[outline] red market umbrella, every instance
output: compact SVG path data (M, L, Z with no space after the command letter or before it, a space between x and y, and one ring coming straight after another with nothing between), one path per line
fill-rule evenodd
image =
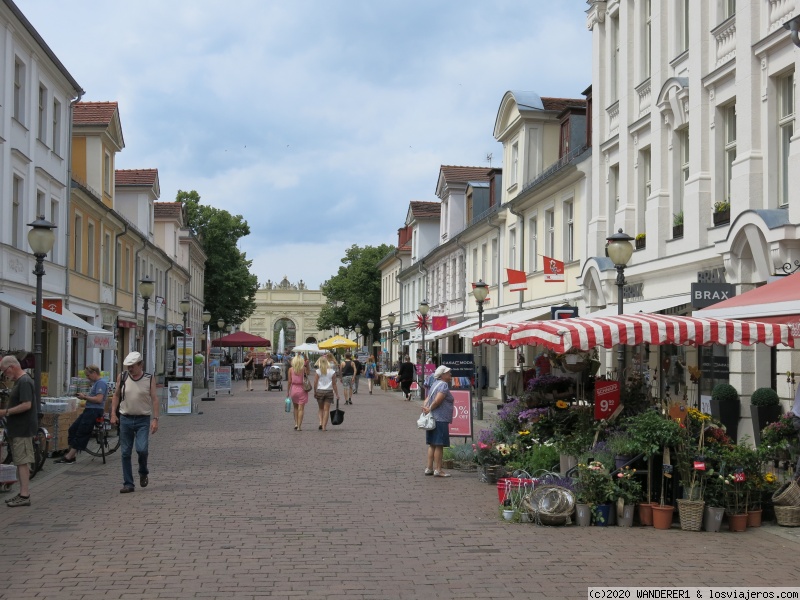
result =
M271 347L270 341L264 338L243 331L239 331L212 341L212 346L237 347Z

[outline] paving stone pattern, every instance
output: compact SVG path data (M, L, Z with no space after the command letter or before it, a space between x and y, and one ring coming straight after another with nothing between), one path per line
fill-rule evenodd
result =
M796 531L769 526L739 534L714 534L634 528L552 528L506 523L498 518L496 488L479 482L477 474L454 471L451 479L424 477L424 433L415 428L420 402L404 402L398 393L377 391L370 397L364 382L341 426L318 432L315 401L311 399L302 431L294 431L291 415L284 412L283 392L245 391L243 382L234 382L234 394L198 404L203 414L162 416L159 433L151 439L150 486L122 496L119 453L106 464L83 453L74 466L49 464L32 483L33 507L10 509L2 506L1 598L115 599L120 598L310 598L351 599L585 598L587 587L598 585L667 586L795 586L790 560L800 552Z

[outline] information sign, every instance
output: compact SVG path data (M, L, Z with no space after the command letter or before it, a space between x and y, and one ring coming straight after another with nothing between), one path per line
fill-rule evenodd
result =
M609 419L620 404L620 385L618 381L602 380L598 380L595 384L595 393L594 414L595 420Z

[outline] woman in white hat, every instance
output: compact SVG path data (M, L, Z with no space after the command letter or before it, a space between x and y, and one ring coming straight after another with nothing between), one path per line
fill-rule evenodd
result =
M434 382L430 390L429 394L422 407L422 412L432 414L436 423L436 429L426 431L426 442L428 444L427 465L424 474L438 477L450 477L450 473L445 473L442 468L443 448L450 446L449 439L449 425L453 420L454 399L450 389L450 384L452 377L451 369L443 365L438 367L434 373Z

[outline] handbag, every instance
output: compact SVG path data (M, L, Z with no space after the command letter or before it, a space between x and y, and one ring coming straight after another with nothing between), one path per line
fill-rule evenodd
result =
M423 412L420 416L417 421L418 428L428 430L432 430L436 428L436 423L434 418L432 414Z
M308 376L304 374L303 376L303 380L302 384L304 391L308 392L312 390L313 386L310 381Z

